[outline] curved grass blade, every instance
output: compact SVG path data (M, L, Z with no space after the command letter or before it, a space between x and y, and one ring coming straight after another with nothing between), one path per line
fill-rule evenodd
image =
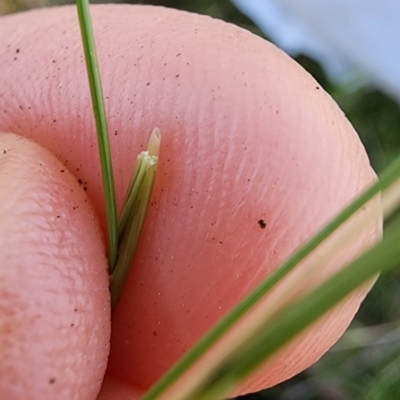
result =
M155 175L157 166L160 143L160 132L156 127L151 134L147 150L138 155L134 172L127 193L120 219L118 225L118 235L120 246L116 267L110 277L110 282L111 302L113 309L116 305L124 284L135 252L144 222L154 183Z
M171 398L175 400L192 399L194 395L194 388L201 386L201 382L210 377L224 359L229 357L237 349L248 345L255 335L270 318L285 309L291 304L295 304L302 297L316 288L309 288L307 292L300 295L293 295L297 288L306 282L314 268L321 268L329 257L342 248L345 242L354 238L372 221L376 218L376 213L364 212L353 219L350 225L340 227L340 231L326 243L327 247L324 243L323 251L319 248L313 260L309 259L301 269L301 275L297 274L295 281L284 281L279 287L279 295L265 303L259 303L260 307L252 314L251 318L246 320L245 326L235 332L232 342L232 335L228 335L227 340L217 348L216 352L210 354L207 360L201 359L194 375L192 370L181 378L172 389L172 397L169 389L165 398ZM391 217L400 207L400 178L383 192L381 204L387 217ZM179 392L175 391L178 387Z
M386 232L384 240L302 298L275 313L271 318L267 319L256 333L248 337L246 344L220 362L218 366L194 393L189 393L179 399L196 400L213 400L223 398L237 383L245 378L257 367L324 314L345 297L364 282L372 278L380 272L387 271L397 266L400 260L400 215L390 225Z
M144 400L151 400L156 399L170 387L184 373L214 344L249 310L285 276L300 262L314 250L323 242L343 223L347 220L359 209L380 192L394 183L400 176L400 156L393 163L388 166L380 176L379 180L368 188L357 198L314 236L308 241L273 272L257 287L220 321L191 349L157 382L150 389L142 398Z
M105 109L103 100L102 89L96 54L94 38L89 9L89 4L88 0L76 0L78 14L83 46L90 89L97 134L98 146L100 158L105 204L107 224L108 248L109 272L113 272L117 257L118 242L117 229L117 217L115 193L114 178L112 164Z

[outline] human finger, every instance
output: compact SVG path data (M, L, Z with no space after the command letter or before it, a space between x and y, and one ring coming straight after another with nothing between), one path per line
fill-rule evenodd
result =
M108 286L107 265L100 227L92 207L82 187L63 165L47 150L27 139L8 133L0 133L0 398L12 400L27 399L94 399L99 390L108 360L110 331L110 304Z
M162 8L114 5L92 8L114 160L118 203L122 203L136 154L144 147L152 129L157 125L162 133L161 157L152 200L142 238L135 257L134 266L113 317L113 333L109 373L143 390L149 387L217 321L297 247L328 220L374 178L368 159L356 134L339 109L310 76L272 45L236 27L209 18ZM39 11L5 18L2 24L2 67L0 109L6 110L0 121L0 127L34 138L48 148L84 183L99 215L104 215L98 159L85 70L75 11L72 7ZM278 383L311 365L336 341L352 318L366 292L364 288L335 310L318 330L309 332L290 354L285 353L245 390L252 391ZM310 283L320 280L379 237L380 223L379 219L350 246L310 279ZM27 79L30 85L20 85L21 79Z

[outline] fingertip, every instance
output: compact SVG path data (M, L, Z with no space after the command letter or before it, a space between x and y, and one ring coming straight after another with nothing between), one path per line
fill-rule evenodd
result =
M93 399L98 393L106 366L109 349L110 317L107 264L99 226L95 215L81 183L46 149L24 138L7 133L0 135L0 368L0 398L9 399L37 398L44 399Z
M123 5L92 7L92 12L109 118L110 138L115 162L117 199L121 201L130 177L134 157L144 146L153 127L160 126L163 136L159 171L151 204L135 263L113 318L113 343L109 371L142 389L149 387L231 307L362 189L373 178L367 157L355 133L335 104L304 71L271 45L233 26L207 18L166 9ZM1 79L4 95L0 97L0 108L4 110L0 122L4 129L33 137L56 154L90 183L90 194L100 216L104 209L94 130L75 10L71 8L36 11L4 20L1 29L4 38L0 62L3 66ZM297 351L280 358L278 367L264 372L265 379L256 382L247 392L275 384L300 371L320 357L339 336L361 301L361 297L349 302L349 307L333 314L329 324L311 334L312 341L298 344ZM374 236L367 229L353 250L365 248ZM27 76L31 79L29 87L18 82ZM335 270L332 262L324 270ZM305 344L313 344L313 352Z

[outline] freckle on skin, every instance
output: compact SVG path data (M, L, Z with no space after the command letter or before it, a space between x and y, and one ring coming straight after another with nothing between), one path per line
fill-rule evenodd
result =
M258 220L258 223L261 229L265 229L266 228L266 224L264 220L263 219L259 219L261 220Z

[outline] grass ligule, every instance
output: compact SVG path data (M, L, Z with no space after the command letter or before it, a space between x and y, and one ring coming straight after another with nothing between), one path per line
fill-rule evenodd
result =
M142 152L138 155L135 168L127 193L118 226L118 233L120 245L117 263L114 271L110 276L110 286L112 307L115 307L128 273L138 242L144 222L154 182L158 159L160 143L160 132L156 127L153 131L150 137L147 151Z

